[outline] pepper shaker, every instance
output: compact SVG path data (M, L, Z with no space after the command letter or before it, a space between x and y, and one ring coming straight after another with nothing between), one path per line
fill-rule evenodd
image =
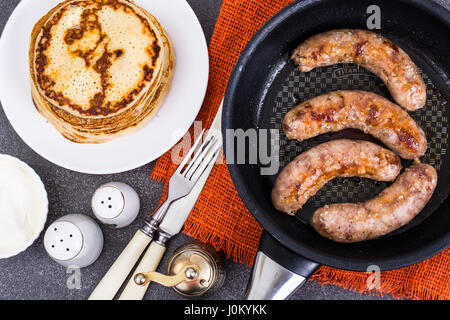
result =
M119 182L112 182L100 186L95 192L91 200L91 205L94 215L103 223L118 228L126 227L132 223L138 215L140 207L140 202L139 197L135 190L127 184Z

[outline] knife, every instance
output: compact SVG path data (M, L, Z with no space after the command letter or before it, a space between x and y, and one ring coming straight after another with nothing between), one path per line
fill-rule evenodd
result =
M137 285L134 281L134 277L139 273L156 271L165 252L168 241L174 236L180 232L184 225L186 220L191 212L209 176L211 171L215 164L217 159L221 152L217 153L189 195L181 199L174 202L168 211L165 217L159 226L158 234L147 250L118 300L139 300L143 299L149 284L143 286ZM221 130L222 108L223 101L218 110L215 118L205 139L209 139L213 135L223 144L223 140Z
M132 239L125 248L107 272L89 297L89 300L112 300L135 265L146 248L152 241L159 226L160 222L154 223L153 218L160 210L162 207L155 213L149 221L146 220L142 228L138 230ZM200 176L190 194L198 194L202 191L198 189L198 185L203 186L212 168L213 161L209 164L201 177ZM160 246L155 242L150 245L151 252L160 256L158 263L165 251L165 246ZM222 144L222 137L220 133L220 127L221 111L219 111L220 119L215 124L219 125L219 130L210 130L204 141L208 141L209 137L215 132L214 136L219 136L217 143ZM164 208L164 214L161 219L171 211L179 206L174 206L177 201L174 201L168 209ZM186 215L189 214L199 195L197 195L194 201ZM195 147L193 147L190 152L194 151ZM188 208L188 204L184 204Z

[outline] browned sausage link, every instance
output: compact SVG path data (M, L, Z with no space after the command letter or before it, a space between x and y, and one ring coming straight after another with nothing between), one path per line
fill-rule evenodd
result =
M390 41L382 36L369 31L363 30L342 29L330 31L313 36L299 45L292 55L292 59L302 72L307 72L317 67L333 65L339 63L355 63L359 64L375 74L385 83L395 101L401 106L409 110L415 110L424 106L426 102L426 86L417 67L406 52Z
M400 159L392 152L376 144L366 141L341 139L327 142L314 147L298 156L284 168L278 177L272 190L272 202L276 209L293 215L312 196L330 180L336 177L343 177L358 176L381 181L394 181L401 169Z
M317 210L313 215L312 224L316 230L323 236L337 242L357 242L376 238L391 232L405 225L419 213L427 203L433 194L437 181L437 175L436 171L432 166L425 164L415 164L405 170L393 184L382 192L375 198L363 203L347 203L327 205Z
M415 159L425 154L427 147L427 142L425 134L418 124L399 106L376 94L370 92L356 91L337 91L322 95L302 103L288 112L283 121L283 128L286 136L290 139L304 140L328 132L335 132L347 128L355 128L370 134L378 139L404 159Z

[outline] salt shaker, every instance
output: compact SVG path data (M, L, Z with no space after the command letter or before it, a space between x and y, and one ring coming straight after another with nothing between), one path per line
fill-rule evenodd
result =
M77 266L81 268L88 266L95 262L99 256L103 248L103 235L101 230L97 223L93 219L88 216L80 214L70 214L60 218L50 225L47 229L44 236L44 246L48 254L53 260L62 265L67 267L72 266Z
M132 223L138 215L140 207L140 203L139 196L133 188L126 184L118 182L112 182L100 186L95 192L91 200L91 206L94 213L98 220L99 220L105 224L118 228L126 227Z

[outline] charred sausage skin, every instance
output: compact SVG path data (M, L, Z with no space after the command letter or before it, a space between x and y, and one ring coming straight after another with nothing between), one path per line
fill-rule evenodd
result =
M277 178L271 193L273 206L278 210L292 215L304 205L307 201L313 195L329 181L336 177L346 177L357 176L382 181L392 181L399 175L401 168L400 158L391 151L371 142L345 139L339 139L324 143L312 148L298 156L283 169Z
M324 133L339 131L346 128L358 129L370 134L382 142L401 157L407 159L415 159L425 154L427 147L427 140L424 132L418 124L411 118L407 112L397 105L378 95L370 92L354 90L343 90L325 94L306 101L295 107L287 113L283 121L283 130L289 139L305 140Z
M437 183L437 174L435 169L430 165L418 163L411 166L404 171L392 185L385 189L376 197L366 202L360 203L344 203L327 205L315 211L312 220L312 224L316 231L323 236L337 242L347 243L363 241L373 239L389 233L405 225L415 217L424 207L431 198Z
M333 30L313 36L299 45L290 57L302 72L307 72L315 68L340 63L356 63L364 67L379 77L386 85L395 101L401 106L408 110L416 110L424 106L426 102L426 87L422 77L417 67L405 51L384 37L370 31L354 29Z

